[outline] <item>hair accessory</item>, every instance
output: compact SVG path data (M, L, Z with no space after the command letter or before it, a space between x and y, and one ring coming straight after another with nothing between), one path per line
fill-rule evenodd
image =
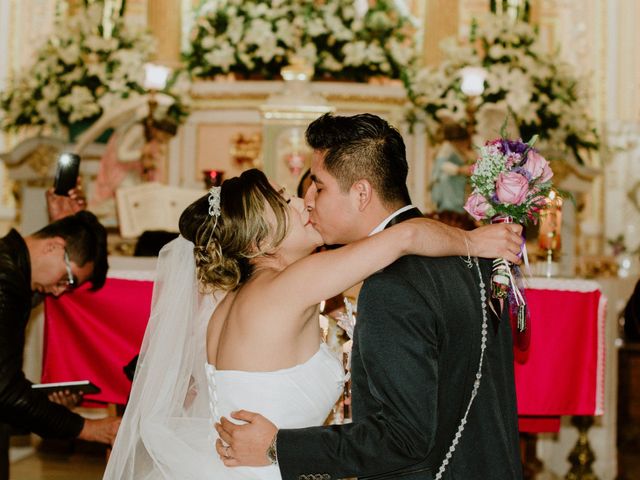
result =
M469 246L467 238L466 232L462 232L466 248L467 254L466 260L464 257L461 257L464 262L470 270L473 266L473 264L471 259Z
M209 208L208 212L210 216L218 218L221 213L220 203L221 187L219 186L210 187L208 200Z

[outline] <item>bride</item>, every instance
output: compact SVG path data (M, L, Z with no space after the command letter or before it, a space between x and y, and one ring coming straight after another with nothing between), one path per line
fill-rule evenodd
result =
M506 225L485 226L473 232L463 232L426 219L408 220L370 237L338 249L310 255L323 241L312 226L302 200L274 187L260 171L254 169L228 180L188 207L180 217L180 236L160 252L151 312L129 401L104 477L110 479L281 479L278 466L226 468L216 454L214 422L238 408L262 412L282 429L321 425L342 391L344 376L341 362L322 344L318 320L318 303L341 292L406 254L441 255L443 242L451 242L447 255L467 255L466 240L470 243L473 255L482 256L496 251L496 245L477 245L480 230L501 229ZM509 259L507 236L501 250Z

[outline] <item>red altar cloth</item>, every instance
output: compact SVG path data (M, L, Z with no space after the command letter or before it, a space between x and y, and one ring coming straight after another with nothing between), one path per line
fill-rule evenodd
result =
M516 351L515 374L521 432L558 431L560 415L602 415L604 399L604 315L605 301L596 282L583 280L541 279L533 278L526 293L531 314L531 338L527 352ZM43 382L89 379L102 388L102 393L87 398L105 402L125 404L131 384L121 370L138 352L148 319L152 290L152 272L148 272L146 280L135 280L114 270L101 291L91 292L84 288L56 299L46 299Z
M531 316L531 340L528 350L524 352L515 349L515 370L520 430L529 432L558 431L561 415L602 415L604 402L604 326L606 299L602 296L596 281L560 279L534 279L530 280L526 294Z
M89 284L57 299L48 297L45 301L45 323L42 382L56 382L89 379L102 389L99 394L86 396L87 400L120 404L126 403L131 385L122 369L139 351L149 315L153 284L151 280L153 271L136 272L133 276L131 271L113 270L109 275L104 287L96 292L89 291ZM147 267L155 264L146 261Z

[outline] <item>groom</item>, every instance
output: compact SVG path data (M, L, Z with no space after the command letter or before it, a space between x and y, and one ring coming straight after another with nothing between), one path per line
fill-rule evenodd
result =
M277 460L283 480L357 478L423 480L434 478L454 442L453 452L445 466L443 479L521 480L510 322L487 314L486 347L477 395L471 406L459 438L456 433L470 403L481 355L483 312L477 265L461 257L433 258L406 256L366 280L360 294L352 357L352 385L353 423L334 426L279 430L260 414L238 411L232 417L249 423L238 426L223 418L217 430L228 448L216 447L227 466L266 465ZM404 144L399 132L379 117L367 114L345 117L327 114L313 122L306 131L307 141L314 151L311 170L313 183L306 196L313 223L327 244L351 243L398 222L421 214L411 203L405 182L408 170ZM490 292L490 262L480 261L486 291Z

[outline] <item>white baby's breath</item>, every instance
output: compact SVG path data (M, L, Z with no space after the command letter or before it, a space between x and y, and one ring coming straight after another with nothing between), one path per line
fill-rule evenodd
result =
M190 35L191 47L186 56L189 70L197 77L209 77L230 72L246 77L278 78L281 68L289 64L293 57L304 57L314 66L316 77L345 78L363 80L379 75L396 78L416 59L411 37L413 21L398 9L394 0L380 0L370 5L364 17L356 18L354 0L327 0L320 2L313 0L215 0L203 2Z

